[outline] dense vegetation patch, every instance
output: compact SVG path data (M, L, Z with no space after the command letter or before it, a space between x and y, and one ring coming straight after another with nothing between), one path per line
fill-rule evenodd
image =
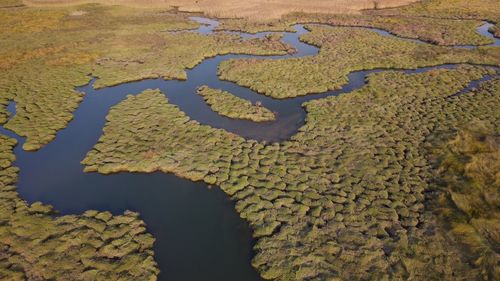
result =
M159 170L166 172L173 172L181 176L194 180L202 180L206 177L207 182L213 184L217 178L214 173L221 169L227 169L229 157L234 154L233 149L239 150L245 139L220 129L215 129L192 120L183 113L177 106L170 104L163 94L158 90L147 90L136 96L129 95L126 100L111 108L107 118L107 124L103 130L104 134L99 142L82 163L86 165L85 171L98 171L105 174L122 171L152 172ZM205 163L199 166L195 163Z
M481 274L482 280L494 280L499 276L498 267L499 260L498 255L498 245L500 241L500 215L499 211L500 203L498 196L500 189L499 173L500 169L500 138L498 132L476 122L460 132L456 137L439 150L438 183L442 192L434 201L436 211L449 236L459 243L469 262L482 269ZM497 85L496 90L500 90Z
M209 36L188 32L168 32L196 27L197 23L189 21L185 15L150 9L134 9L116 6L110 7L88 5L71 8L57 8L47 9L23 7L0 9L0 102L0 124L6 123L9 114L5 107L13 99L16 103L17 114L4 126L18 134L28 138L23 148L27 150L36 150L51 141L57 132L66 126L82 98L82 94L76 93L74 87L86 84L90 80L90 76L99 76L94 86L101 87L147 78L186 79L185 69L193 67L207 57L230 53L246 53L263 55L272 54L285 54L291 51L290 47L273 38L243 40L236 35L220 34Z
M293 31L292 25L298 23L318 23L339 26L371 27L386 30L397 36L408 38L417 39L439 45L484 45L492 43L492 39L483 36L476 32L476 28L483 23L477 20L463 20L459 21L451 19L438 19L426 17L410 16L384 16L364 14L356 15L339 15L318 13L314 14L298 13L291 13L278 20L259 22L250 21L243 19L223 19L217 29L220 30L235 30L253 33L265 31Z
M78 106L84 95L73 90L74 85L84 85L89 79L86 75L91 70L88 65L59 66L53 65L49 67L44 65L43 59L35 59L28 63L19 64L14 68L0 71L0 124L5 123L9 115L6 107L10 101L16 101L16 114L6 123L4 127L13 131L19 135L27 138L23 146L24 150L36 150L54 139L57 131L65 127L72 118L72 113Z
M216 112L223 116L236 119L245 119L257 122L270 121L275 120L276 117L274 113L260 104L259 103L253 104L249 101L235 96L228 92L217 89L212 89L207 86L203 86L198 89L198 94L202 96L209 106Z
M367 86L350 94L311 101L305 104L308 115L306 124L289 142L268 144L247 140L222 130L203 125L191 120L157 90L148 90L137 96L131 96L111 109L102 137L83 162L87 166L86 170L106 173L124 171L145 172L162 171L220 186L235 202L240 216L248 221L254 230L256 255L252 262L264 278L281 280L376 279L453 279L457 276L473 279L481 275L481 267L463 262L458 245L447 239L431 212L425 209L425 193L433 176L431 163L427 158L427 139L431 134L452 133L461 125L477 119L489 124L491 130L498 130L500 96L498 90L499 78L482 85L479 91L453 96L470 82L496 71L480 67L463 66L452 70L438 70L412 75L391 71L370 75Z
M153 257L153 249L154 238L146 232L144 222L140 220L137 213L126 211L124 215L114 216L108 212L88 211L81 215L56 216L51 206L37 202L30 205L20 199L15 189L19 168L12 166L15 157L12 151L17 141L0 134L0 279L5 280L155 280L159 271Z
M471 81L496 72L486 67L461 66L452 70L438 70L412 75L391 71L369 75L367 86L347 95L316 100L304 104L308 114L307 122L292 139L283 143L267 143L244 139L234 134L194 122L156 90L148 90L136 96L131 96L110 110L103 136L83 161L88 172L171 172L180 176L218 186L231 197L240 216L248 221L254 230L256 255L252 263L266 279L289 280L392 280L410 279L417 280L496 279L498 265L498 221L497 182L500 88L498 74L476 90L454 96ZM147 78L159 77L184 79L185 71L206 57L227 53L284 54L292 51L272 36L259 40L244 41L234 35L220 34L209 36L180 31L198 26L181 15L159 10L94 6L53 9L17 7L17 1L7 1L0 12L0 124L27 138L24 149L35 150L53 139L57 131L65 127L82 97L72 87L88 83L90 75L99 76L96 86L100 87ZM107 212L90 211L78 216L55 216L51 208L40 203L29 205L14 192L18 169L12 166L14 140L0 135L0 279L134 280L155 279L158 272L152 253L153 239L136 213L114 216ZM352 71L377 68L411 68L447 63L500 64L498 48L487 47L472 51L424 45L383 37L366 30L310 26L311 32L303 37L304 41L322 47L319 55L300 59L270 60L233 60L220 66L221 76L277 98L282 98L335 89L346 83L346 75ZM433 0L403 9L377 11L369 15L351 17L315 15L315 21L334 24L379 26L404 36L422 39L445 45L463 41L486 42L470 32L477 21L435 23L434 17L499 20L492 1L449 1ZM7 122L6 104L16 101L17 114ZM481 124L483 130L457 132L468 124ZM431 205L427 199L437 191L440 196ZM258 30L265 24L248 24L248 29ZM434 169L435 160L431 155L441 156L438 169ZM438 32L426 29L436 23ZM436 138L445 139L436 145Z
M276 98L286 98L337 89L347 83L347 74L353 71L381 68L413 68L450 63L500 64L499 48L486 47L475 50L468 50L420 44L382 36L370 30L356 29L345 27L328 27L311 25L307 27L312 31L302 36L301 40L320 47L319 55L297 58L276 60L266 59L236 59L225 61L219 66L219 75L221 79L232 81L266 95Z
M474 20L464 20L458 21L450 19L442 19L415 17L399 16L354 15L350 16L349 15L305 14L293 14L288 16L295 21L300 22L315 22L338 26L349 26L372 27L386 30L397 36L408 38L417 39L439 45L485 45L493 43L492 39L484 36L476 32L477 26L484 24L480 21Z
M465 19L486 20L495 23L495 27L491 30L495 35L496 37L500 37L500 14L498 11L498 0L492 0L424 0L415 4L400 8L372 11L367 12L371 14L390 16L408 16L427 17L445 19Z
M264 55L283 55L293 51L290 47L278 40L271 38L243 40L237 35L220 33L209 36L191 32L177 32L158 35L143 34L125 38L122 44L127 44L126 48L116 49L97 61L93 74L101 78L96 82L95 87L104 87L147 78L187 79L185 69L194 67L206 58L230 53ZM131 41L135 44L128 45Z
M476 19L487 20L495 22L499 19L498 6L498 1L494 0L475 0L471 1L465 0L424 0L417 3L403 7L398 8L367 11L367 13L381 15L391 15L422 16L436 18L465 19Z

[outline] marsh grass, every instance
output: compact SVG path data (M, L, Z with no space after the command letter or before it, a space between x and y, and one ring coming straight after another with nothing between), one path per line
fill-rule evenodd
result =
M146 34L134 34L133 38L129 36L125 37L123 41L117 41L108 42L114 45L104 48L113 51L106 54L99 59L94 67L93 74L101 78L93 85L98 88L115 85L126 82L139 80L147 78L187 79L185 70L192 68L207 58L231 53L240 54L269 55L283 55L288 53L291 47L277 40L270 38L243 40L237 35L225 34L217 34L210 36L203 35L191 32L178 33Z
M278 60L262 59L235 59L222 62L218 70L219 77L224 80L228 80L274 98L288 98L338 89L347 83L347 76L350 72L355 71L382 68L392 69L413 68L451 63L468 63L496 65L500 64L497 48L481 48L477 50L468 50L420 44L382 36L370 30L309 25L310 32L301 37L302 41L320 47L319 55Z
M375 11L368 11L369 14L389 16L418 17L436 18L443 19L462 19L485 20L496 24L490 31L498 38L500 38L500 14L498 11L498 1L494 0L477 0L473 1L461 0L431 0L429 1L424 1L406 7L383 10Z
M373 280L402 279L473 280L489 278L497 259L489 247L496 244L496 213L487 211L495 206L497 159L494 152L499 130L500 81L498 77L480 85L477 90L454 96L471 82L495 71L486 67L461 66L451 70L438 70L412 75L391 71L370 75L366 86L347 95L310 101L304 104L307 114L306 123L291 140L280 143L260 143L193 121L156 90L148 90L136 96L129 96L110 110L102 136L83 161L86 172L170 172L182 177L218 186L234 200L236 210L253 228L256 241L252 264L264 278L280 280ZM57 131L65 127L82 96L74 92L73 87L88 82L90 73L99 76L98 87L150 77L185 78L184 69L192 67L205 57L228 53L285 54L290 48L273 39L245 41L230 35L204 36L186 32L167 32L197 27L182 14L155 9L136 9L114 6L86 5L53 9L23 7L0 9L0 122L7 121L5 104L16 101L17 113L5 126L28 138L24 149L37 149L51 140ZM14 141L0 135L0 279L134 280L155 279L158 271L152 252L153 239L135 213L113 216L107 212L88 211L82 215L56 217L51 207L40 203L29 205L20 199L15 191L18 169L12 166ZM337 88L345 83L348 72L363 69L404 67L409 68L452 62L499 64L496 48L482 48L472 51L421 45L381 37L370 31L310 26L312 32L303 37L304 41L321 47L320 55L314 57L282 60L234 60L221 65L221 75L274 97L283 98ZM493 19L495 10L457 0L455 10L445 1L436 0L402 9L380 10L375 14L398 16L393 22L372 16L336 17L340 24L377 24L411 36L434 39L441 35L423 29L434 21L424 18L417 29L408 30L421 16L481 19ZM445 169L435 170L429 157L430 139L436 135L446 140L467 124L477 120L486 125L487 132L460 134L455 142L450 142ZM430 209L425 199L440 171L450 195L440 197L441 209ZM441 45L456 40L463 31L465 40L476 40L467 33L473 22L466 22L463 26L453 25ZM445 229L434 214L440 210L452 225ZM248 24L248 29L259 30L264 24ZM294 6L289 1L286 8L273 10L278 14ZM438 29L446 30L450 22L446 21Z
M253 33L267 31L293 31L292 25L299 23L315 23L326 24L334 26L367 27L371 27L386 30L399 37L422 40L437 45L484 45L492 43L492 39L483 36L477 33L476 28L483 23L477 20L465 20L459 21L451 19L440 19L425 17L397 15L389 16L384 16L365 14L355 15L316 13L305 13L295 12L283 16L279 19L263 21L251 21L244 19L222 19L220 25L216 28L219 30L235 30Z
M185 69L191 68L206 58L221 54L236 53L245 53L261 55L287 54L291 47L271 38L242 40L237 35L219 34L207 36L189 32L170 33L170 31L196 28L198 24L189 20L185 14L167 12L156 9L135 9L127 7L114 6L84 5L86 6L55 8L35 8L21 7L13 9L0 9L0 105L0 123L6 123L8 115L5 106L9 101L15 101L18 109L16 115L5 124L5 127L27 138L23 148L27 150L36 150L53 140L57 132L65 127L71 121L73 112L81 101L84 95L74 92L74 87L84 85L89 82L91 76L99 77L94 86L101 87L149 78L186 79Z
M498 230L500 219L498 194L500 190L500 179L498 173L500 169L500 139L498 135L498 128L492 128L489 124L476 121L468 125L457 134L458 135L435 153L439 153L438 180L443 190L440 200L435 201L437 212L449 235L459 243L467 260L481 270L482 279L495 279L497 275L497 270L496 266L499 260L496 247L500 241Z
M7 280L155 280L159 271L153 256L153 248L154 238L145 232L145 225L136 212L126 211L123 215L115 216L108 212L88 211L81 215L57 216L51 206L36 202L30 205L18 197L15 186L19 169L11 165L15 159L13 152L16 140L0 135L0 279Z
M210 88L207 86L203 86L198 89L198 94L202 96L211 109L223 116L236 119L245 119L257 122L262 122L275 120L276 118L275 114L268 109L264 107L258 102L254 104L244 99L237 97L230 93L225 91Z
M451 70L437 70L411 75L390 71L369 75L367 86L349 94L310 101L303 105L308 113L306 123L290 141L268 144L247 140L223 130L211 128L191 120L157 90L148 90L136 96L131 96L111 109L103 134L93 150L89 152L83 162L87 170L108 173L123 171L144 172L164 171L193 180L200 180L217 185L234 200L236 210L254 229L256 255L251 262L265 279L288 280L340 278L348 280L371 279L430 279L451 280L458 275L468 279L475 279L482 274L482 269L463 261L461 246L449 240L431 210L425 208L425 198L434 171L428 158L429 136L442 131L449 135L462 125L476 119L490 124L498 131L498 77L483 84L474 92L453 96L472 81L495 71L484 67L462 66ZM145 118L136 119L139 114Z

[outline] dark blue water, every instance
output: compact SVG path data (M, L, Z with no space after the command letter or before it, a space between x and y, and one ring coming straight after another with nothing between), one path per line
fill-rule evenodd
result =
M284 100L275 100L229 82L217 79L217 67L221 61L233 58L246 58L255 56L237 55L225 55L205 60L189 72L187 81L165 81L161 79L152 79L128 83L98 90L93 89L91 84L77 89L86 93L84 100L74 114L74 119L67 128L59 132L55 140L37 152L22 151L20 144L15 148L16 164L21 169L18 190L21 197L29 202L39 201L52 205L62 214L79 214L89 209L106 210L118 215L125 210L138 211L157 241L154 247L157 261L161 270L160 280L189 281L260 280L259 274L250 266L252 241L250 229L234 210L234 205L220 189L182 179L170 174L156 173L149 174L133 173L123 173L106 176L95 173L85 174L80 162L97 141L102 131L109 108L123 100L127 94L136 94L148 88L159 88L165 92L171 103L176 104L193 119L201 123L228 130L246 137L270 142L288 139L304 123L305 113L301 105L305 101L350 92L365 85L366 75L384 70L359 71L349 74L349 83L340 90ZM275 122L257 123L241 120L234 120L220 116L213 112L196 93L196 88L202 85L223 89L243 98L253 101L261 101L263 105L278 113L278 118ZM318 48L299 42L299 36L307 31L300 25L296 25L296 33L285 33L283 40L296 48L297 52L291 55L267 57L277 59L313 55L317 54ZM207 34L215 27L216 21L205 20L207 24L195 31ZM404 71L408 73L418 73L437 68L454 68L454 64ZM15 137L22 145L23 139L0 127L0 133ZM247 38L264 36L269 33L243 34ZM15 102L10 102L8 109L15 115Z

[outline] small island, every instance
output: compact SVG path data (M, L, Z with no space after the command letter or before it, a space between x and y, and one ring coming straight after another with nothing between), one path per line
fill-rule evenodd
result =
M235 119L244 119L256 122L261 122L272 121L276 119L275 113L264 107L258 102L254 104L247 100L237 97L226 91L211 88L207 86L203 86L198 89L198 94L201 95L212 110L223 116Z

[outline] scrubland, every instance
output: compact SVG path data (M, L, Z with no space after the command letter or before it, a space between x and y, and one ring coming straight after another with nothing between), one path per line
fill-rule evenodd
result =
M304 105L308 113L307 122L291 140L283 143L261 143L245 139L220 129L215 129L192 120L165 98L159 90L148 90L137 96L131 96L111 109L102 137L83 162L88 170L107 174L124 171L139 172L164 171L193 180L202 180L209 184L216 184L235 201L237 211L254 229L256 255L252 262L264 278L277 280L380 279L454 280L456 275L473 280L484 274L484 264L470 264L462 260L468 257L459 244L448 239L440 221L425 206L429 183L433 176L433 161L427 157L429 146L428 138L434 134L446 132L451 135L462 126L477 119L485 123L491 134L498 133L499 78L483 84L477 91L454 96L471 81L496 71L481 67L464 66L451 70L437 70L411 75L390 71L370 75L367 86L350 94L311 101Z

